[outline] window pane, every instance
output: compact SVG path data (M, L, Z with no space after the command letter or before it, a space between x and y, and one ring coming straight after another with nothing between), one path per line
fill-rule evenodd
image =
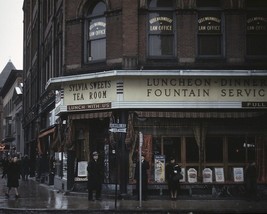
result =
M256 153L255 154L256 150L256 146L255 139L254 137L248 137L246 140L244 145L243 145L247 151L247 162L255 161Z
M217 35L199 35L198 38L198 47L199 55L221 55L221 36Z
M168 162L170 157L174 157L176 160L176 161L180 162L181 160L181 139L176 137L170 137L166 138L163 138L163 146L164 154L166 158L166 159Z
M90 53L88 61L93 60L98 60L105 59L106 57L106 39L101 39L99 40L95 40L91 41L91 46L89 47L90 49L89 53Z
M191 163L200 161L199 160L199 151L198 146L196 142L195 138L191 137L190 138L186 138L186 162Z
M173 55L174 50L173 49L173 36L169 36L153 35L153 36L151 35L149 39L149 50L150 56L164 56L162 55L168 56Z
M151 0L149 3L149 8L162 7L173 7L173 0Z
M223 140L222 138L208 137L206 140L206 162L216 162L218 163L223 162Z
M250 55L267 55L267 35L247 35L247 54Z
M220 7L221 5L221 0L197 0L196 3L197 3L197 7Z
M245 138L243 137L229 137L228 140L228 158L229 162L240 162L244 163L245 161L245 150L244 146L243 146L245 142Z
M104 14L106 10L106 5L102 2L100 2L96 4L95 7L90 10L89 9L88 15L93 16L104 15Z

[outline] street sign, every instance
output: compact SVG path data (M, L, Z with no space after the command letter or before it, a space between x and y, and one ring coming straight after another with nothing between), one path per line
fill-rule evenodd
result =
M115 133L126 133L126 128L110 128L109 131Z
M110 124L110 128L114 128L121 129L126 128L126 124L112 123Z

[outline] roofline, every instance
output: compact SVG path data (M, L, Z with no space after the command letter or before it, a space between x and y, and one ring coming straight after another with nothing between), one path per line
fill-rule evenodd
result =
M47 83L45 88L46 90L53 89L60 89L62 83L74 81L102 78L107 77L140 76L182 76L182 77L189 76L195 76L202 77L206 76L213 77L224 77L228 76L233 77L245 77L254 76L252 77L261 76L267 76L267 70L111 70L107 71L92 73L82 74L66 76L62 76L49 79Z

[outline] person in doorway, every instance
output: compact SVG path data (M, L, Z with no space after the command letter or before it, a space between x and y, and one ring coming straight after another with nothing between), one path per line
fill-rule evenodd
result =
M93 201L93 193L95 190L95 196L96 200L101 200L102 182L103 184L104 174L103 167L101 162L99 159L99 155L97 151L94 151L92 154L92 159L93 160L89 161L87 169L88 173L88 200Z
M149 168L150 167L148 161L146 161L144 155L142 155L141 158L141 172L142 176L141 180L142 196L142 200L147 200L147 194L148 180L148 176L147 171ZM139 176L140 174L139 159L136 164L135 171L135 175L134 177L136 181L136 185L137 199L140 200L140 195L139 190L140 186L140 180Z
M10 163L9 163L5 172L5 173L7 176L7 188L8 188L6 193L5 194L7 198L9 198L9 194L11 189L14 188L15 192L15 198L18 198L19 196L18 189L19 185L20 173L20 165L19 165L17 157L12 157Z
M246 170L245 177L246 188L248 200L257 200L257 173L256 166L255 162L251 162L248 166Z
M175 200L177 199L177 195L180 188L180 181L179 181L181 178L181 170L180 166L176 163L175 158L171 157L170 160L170 164L169 162L166 166L166 178L168 185L168 189L170 193L171 200Z

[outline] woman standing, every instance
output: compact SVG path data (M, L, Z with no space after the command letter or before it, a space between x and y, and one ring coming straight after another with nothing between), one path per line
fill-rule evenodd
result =
M180 166L176 163L174 158L172 157L171 156L170 162L166 167L166 177L168 185L168 189L170 193L171 198L172 200L176 200L177 198L177 194L180 187L180 183L179 181L181 178L181 170Z
M20 168L19 164L17 160L17 157L13 157L8 165L6 170L5 173L7 176L7 187L8 187L7 191L5 195L9 198L9 195L11 188L14 188L15 192L15 198L18 198L19 196L18 189L19 185L20 173Z

